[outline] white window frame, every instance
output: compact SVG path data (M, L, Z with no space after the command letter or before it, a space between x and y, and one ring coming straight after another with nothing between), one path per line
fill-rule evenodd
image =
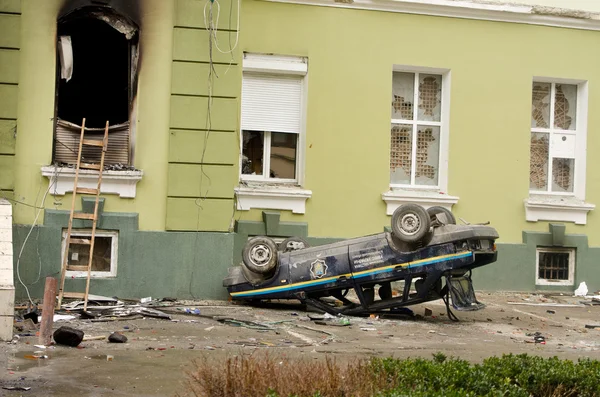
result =
M572 196L585 200L586 162L587 112L587 99L588 95L586 82L574 80L552 79L534 78L532 84L539 83L551 83L549 119L549 128L530 128L530 133L541 133L548 134L549 140L548 161L547 190L529 190L530 195ZM574 171L573 192L559 192L551 191L552 185L552 163L555 156L553 156L552 137L556 134L567 135L575 137L576 143L574 163L575 170ZM554 113L556 88L556 84L574 85L577 86L576 126L576 130L563 130L554 128Z
M386 214L391 215L396 208L405 203L417 203L427 208L433 206L442 206L449 209L458 202L459 197L448 195L447 191L448 185L448 158L450 131L449 125L450 117L451 70L446 68L418 67L407 65L393 65L392 72L415 73L415 85L413 103L413 120L406 120L390 118L389 132L392 124L408 124L413 126L413 134L415 134L417 125L440 126L439 160L438 165L438 185L414 185L416 161L411 161L411 184L392 184L389 176L390 170L388 161L388 169L389 191L382 194L382 199L387 203ZM418 90L419 74L428 74L441 75L442 79L441 96L441 110L439 122L417 121L418 107ZM412 139L412 155L415 159L417 139ZM388 157L390 152L388 149Z
M538 247L536 250L536 265L535 269L536 285L545 286L573 286L575 283L575 266L576 262L575 260L576 252L576 248L556 248ZM539 263L540 253L569 253L569 259L568 280L558 280L554 281L552 280L539 278Z
M301 100L300 131L297 135L296 162L295 178L291 179L277 178L273 178L269 177L269 169L271 145L271 131L259 131L264 133L263 164L263 175L246 175L242 173L242 156L240 155L239 163L240 177L240 181L295 185L302 186L304 178L304 163L306 135L306 103L308 80L307 71L308 73L307 59L303 57L249 53L245 53L243 63L243 73L247 73L286 76L297 76L302 80L301 85ZM240 153L243 153L243 131L240 125Z
M114 231L96 230L95 237L111 237L111 258L110 271L91 271L91 278L112 278L117 277L118 251L118 231ZM73 229L70 236L74 238L87 237L91 237L91 230L85 229ZM87 271L66 271L66 277L83 278L87 278ZM66 245L66 240L67 230L63 230L62 234L61 251L61 263L64 263L64 257Z
M537 132L550 133L554 130L564 134L576 136L574 180L573 192L550 192L552 181L552 164L548 163L548 191L529 190L529 197L524 200L526 220L532 222L543 220L548 221L563 221L586 225L588 212L595 209L595 205L585 202L587 154L588 110L588 94L589 90L587 81L575 79L553 78L541 76L534 76L531 83L533 88L533 83L552 83L552 88L551 92L550 127L554 127L554 114L552 110L555 99L555 84L577 85L576 130L556 130L552 128L529 128L529 134ZM529 91L530 101L530 119L531 117L531 103L532 87ZM552 159L552 149L549 145L549 159Z

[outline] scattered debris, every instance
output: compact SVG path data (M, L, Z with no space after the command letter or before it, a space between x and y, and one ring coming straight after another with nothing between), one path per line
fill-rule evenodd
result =
M216 321L226 324L234 326L243 327L251 329L270 331L275 330L274 328L264 324L256 322L243 320L239 320L231 318L221 318Z
M556 311L554 310L547 310L546 312L550 314L556 314Z
M539 303L517 302L507 302L507 304L512 305L532 306L549 307L583 307L583 305L581 304L569 304L553 303L547 302L549 303Z
M574 296L586 296L588 292L588 288L586 282L581 282L579 286L574 292Z
M587 324L586 323L585 328L590 329L600 329L600 324L596 325L591 324Z
M433 313L431 309L426 307L424 310L424 317L431 317Z
M54 332L53 337L57 344L65 345L75 347L79 345L82 341L84 336L84 332L80 330L66 326L62 326Z
M117 332L113 332L108 338L108 341L112 343L126 343L128 339L127 338L126 336L122 334Z
M32 320L34 324L38 324L38 316L39 314L37 310L26 313L23 317L25 319L30 319Z
M54 314L53 319L54 322L63 321L67 321L75 319L77 317L74 315L68 315Z
M2 389L16 391L27 391L31 390L31 387L15 386L2 386Z
M83 339L83 341L103 340L107 339L106 338L106 336L91 336L85 335Z

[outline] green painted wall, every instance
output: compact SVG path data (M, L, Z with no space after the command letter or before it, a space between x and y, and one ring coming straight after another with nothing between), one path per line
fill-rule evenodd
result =
M139 213L109 212L105 210L105 200L100 200L98 229L118 232L117 277L91 280L91 293L101 295L137 298L148 296L158 297L199 298L222 299L227 295L222 286L222 280L227 274L227 264L232 262L233 234L215 233L152 232L139 231ZM26 297L25 287L18 280L19 273L23 283L29 288L32 296L42 297L45 277L60 277L62 232L68 228L69 211L47 210L43 225L37 226L33 229L20 258L16 254L14 270L18 296ZM18 224L13 230L14 248L19 252L31 227ZM85 279L66 279L65 291L83 291ZM93 213L94 200L86 197L81 200L82 212ZM91 229L91 221L73 220L74 229Z
M19 87L19 59L21 15L20 0L1 0L0 5L0 197L7 197L12 198L14 186L14 160L17 125L17 107Z
M116 213L118 214L105 213L103 217L104 229L119 230L118 259L117 278L91 279L90 293L107 296L117 296L123 298L140 298L150 296L157 298L166 297L216 299L226 299L227 295L226 291L222 286L222 279L227 275L227 267L222 264L232 262L233 236L230 234L215 233L151 232L137 230L138 214ZM61 238L61 231L68 221L68 212L49 210L45 217L50 221L42 226L36 226L32 232L19 263L20 277L29 289L32 297L41 298L43 294L44 282L47 276L60 278ZM14 246L19 249L31 227L18 225L13 230ZM85 279L66 280L65 291L83 292L85 286ZM26 298L26 293L17 276L17 267L15 262L15 284L17 298ZM39 255L35 245L39 243Z
M216 39L211 40L205 24L205 3L194 0L177 0L174 34L171 110L169 151L167 215L166 230L211 231L227 231L231 228L234 211L233 190L238 180L239 145L238 130L239 97L241 88L240 55L239 47L235 48L238 1L232 0L221 1L218 17L215 4L214 23L217 28ZM211 76L211 63L214 69Z
M305 188L312 190L313 196L307 202L305 216L285 215L281 218L309 223L309 236L322 237L349 237L376 232L390 223L380 194L388 190L389 176L390 118L389 101L393 65L410 65L451 69L449 176L449 194L459 196L460 200L453 210L457 216L473 222L489 221L499 230L501 243L520 243L522 230L547 231L548 222L526 223L523 200L528 197L531 84L534 75L589 80L589 110L600 104L600 53L591 50L600 44L599 32L493 22L246 0L242 5L241 51L307 56L309 61ZM586 201L600 205L600 182L593 171L600 168L600 157L589 155L588 159ZM597 210L589 213L587 226L567 225L567 233L588 234L591 246L600 246L600 217ZM600 136L593 132L600 128L600 113L590 111L588 127L588 154L600 146ZM248 221L259 220L260 210L235 214ZM556 48L561 48L560 59L578 60L574 62L561 61L556 57Z
M165 230L169 140L169 128L171 89L171 75L173 44L173 28L175 21L175 0L144 0L141 4L141 22L140 39L141 59L137 103L137 127L135 139L135 166L144 171L144 176L137 186L137 195L135 199L123 199L113 195L105 195L107 211L140 213L140 230ZM8 109L18 120L18 138L15 150L15 198L31 205L39 205L44 192L48 187L48 180L41 177L41 167L50 164L52 157L52 144L55 95L55 61L56 19L63 0L21 0L20 66L17 71L7 67L6 74L19 74L19 92L12 94L9 101L0 87L0 120L3 116L3 109ZM14 209L14 221L19 224L32 224L36 213L26 206L16 205ZM71 201L71 195L53 198L49 196L45 203L46 208L68 209ZM18 23L5 24L3 19L0 23L0 47L19 44L19 37L11 38L4 35L3 30ZM0 136L0 142L4 141L4 131ZM4 179L4 174L0 173L0 184ZM11 103L8 108L4 107L4 102ZM18 16L9 15L11 21Z

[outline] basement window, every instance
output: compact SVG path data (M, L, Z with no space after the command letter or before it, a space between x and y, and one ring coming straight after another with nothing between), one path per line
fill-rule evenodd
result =
M95 236L94 251L93 255L91 277L96 278L116 277L117 273L118 232L97 230ZM89 260L90 246L79 244L71 244L69 248L69 264L75 266L87 266ZM75 238L91 240L91 230L72 230L71 237ZM67 277L83 278L87 277L86 271L67 271ZM66 239L67 231L64 229L62 239L62 250L63 256L66 243Z
M575 249L551 248L537 248L536 271L536 285L574 285Z
M138 30L134 23L113 11L110 7L84 7L58 21L56 120L54 139L53 162L60 165L76 163L82 122L85 117L86 137L101 140L106 123L109 122L109 139L108 148L105 158L105 165L114 170L131 169L127 167L133 164L133 117L137 84ZM86 147L82 154L84 162L98 163L100 159L100 150Z

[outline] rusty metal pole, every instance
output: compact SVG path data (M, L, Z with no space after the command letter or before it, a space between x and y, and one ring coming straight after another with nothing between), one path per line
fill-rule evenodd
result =
M57 280L52 277L47 277L45 283L45 287L42 312L42 318L40 326L39 343L46 346L50 345L52 341L52 330L54 313L56 294Z

